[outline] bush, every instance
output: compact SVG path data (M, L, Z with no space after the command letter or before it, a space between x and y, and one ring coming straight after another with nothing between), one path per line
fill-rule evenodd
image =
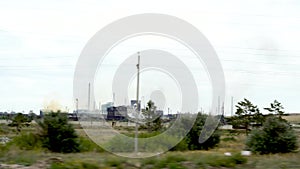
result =
M257 152L261 154L278 153L287 153L297 149L297 137L295 133L289 124L285 121L277 117L269 117L265 123L264 124L262 129L253 130L247 140L246 144L249 149L254 152Z
M175 146L172 150L181 150L179 151L185 150L186 147L188 150L207 150L216 146L220 141L220 135L217 130L203 143L199 143L199 138L200 134L203 129L203 127L208 116L203 114L198 114L194 124L190 131L189 132L181 142Z
M40 134L42 139L43 147L48 148L50 151L55 152L61 152L65 153L78 152L79 150L79 145L78 140L77 142L78 137L72 125L68 123L66 114L58 113L60 112L56 113L51 112L51 113L45 115L43 120L39 122L39 125L42 129Z
M158 152L165 151L170 149L174 151L197 150L207 150L216 146L220 141L220 136L219 132L215 131L205 142L200 144L198 140L206 120L208 116L207 115L199 114L196 118L194 126L192 126L190 118L185 118L187 119L181 117L181 122L179 127L173 130L179 133L185 133L180 130L187 130L189 129L187 124L190 124L192 127L186 136L178 143L179 139L178 135L174 135L167 133L162 134L161 131L156 131L149 133L148 132L144 133L139 133L138 138L150 138L146 140L144 139L139 139L138 147L139 145L139 151L144 152ZM134 152L134 141L133 139L134 135L132 132L131 134L121 135L114 136L105 146L104 144L106 150L117 152ZM174 144L179 143L174 147L170 147ZM156 138L151 138L155 136L159 136Z
M183 140L179 142L176 146L171 149L171 151L184 151L189 150L189 146L187 142L187 139L183 139Z
M38 149L42 147L42 144L41 139L38 135L31 133L20 133L22 134L13 138L12 143L13 143L21 149L28 150Z
M27 127L31 121L32 120L28 118L21 113L18 113L12 120L12 121L9 125L9 126L16 127L16 129L19 133L21 130L22 126L24 126L27 122Z
M1 123L0 126L0 135L6 135L10 132L9 127L5 124Z

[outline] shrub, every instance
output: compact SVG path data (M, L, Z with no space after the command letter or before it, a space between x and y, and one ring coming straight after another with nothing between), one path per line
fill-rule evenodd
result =
M189 150L189 146L186 139L183 139L183 140L179 142L176 146L171 149L171 151L184 151Z
M21 113L18 113L12 120L12 121L9 125L9 126L16 127L17 132L20 132L23 125L24 126L27 122L27 126L31 121L32 120L28 118Z
M14 137L12 141L17 146L21 149L28 150L38 149L42 147L41 137L40 139L39 136L33 133L21 133L21 135Z
M286 153L291 152L296 149L297 149L297 137L294 131L289 124L285 121L277 117L269 117L265 123L264 124L262 129L253 130L247 140L246 144L249 149L254 152L257 152L261 154L276 153Z
M6 135L10 132L8 126L5 124L1 123L0 126L0 135Z
M39 122L39 125L42 129L40 134L42 139L43 147L48 148L50 151L55 152L61 152L65 153L78 152L79 150L79 144L77 140L78 137L72 125L68 123L66 114L58 113L60 112L56 113L51 112L51 113L45 115L43 120Z
M175 151L196 150L207 150L216 146L220 141L220 134L216 131L203 143L200 144L198 140L206 120L208 116L207 115L199 114L196 118L194 126L192 126L190 118L186 119L182 117L180 125L177 129L176 127L176 132L181 133L185 133L180 130L187 130L189 129L187 124L191 124L192 128L185 137L178 143L178 135L175 136L169 133L162 134L161 131L156 131L149 133L148 132L144 133L139 133L138 138L150 138L148 139L140 139L138 144L139 148L139 151L144 152L159 152L171 149L171 150ZM105 146L106 150L117 152L134 152L134 141L133 139L134 135L132 132L131 134L121 135L114 136ZM174 147L170 147L174 144L179 143ZM155 136L158 138L151 138Z
M186 150L183 148L187 148L189 150L207 150L216 146L220 141L220 135L217 131L217 130L203 143L199 143L199 138L200 134L203 129L203 127L208 116L203 114L198 114L195 121L194 125L182 141L173 148L172 150L181 150L179 151Z

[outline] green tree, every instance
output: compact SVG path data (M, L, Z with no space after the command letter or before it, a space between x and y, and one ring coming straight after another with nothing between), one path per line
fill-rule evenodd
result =
M286 112L284 112L284 108L281 104L281 103L276 100L275 99L273 103L270 103L270 107L268 108L263 108L266 110L270 112L271 113L276 113L274 114L278 115L279 118L282 119L282 115Z
M41 129L41 130L40 134L42 139L43 145L43 147L47 148L51 151L56 152L70 153L71 152L78 152L79 150L79 144L77 139L78 137L72 125L68 123L67 116L68 115L59 112L57 113L52 112L50 113L45 115L43 120L42 120L38 123Z
M211 136L203 143L199 143L199 139L200 133L204 130L206 130L203 127L205 123L207 118L209 118L209 116L205 114L198 113L198 114L196 117L196 119L192 128L191 129L182 141L173 148L173 150L185 150L185 148L188 148L188 150L207 150L216 146L220 141L220 135L218 131L219 130L215 130ZM186 120L182 122L190 122L190 120ZM185 126L185 124L182 125Z
M32 112L34 111L30 111L28 114L28 119L31 120L31 121L36 119L37 115L34 113Z
M160 130L163 127L161 119L161 115L157 114L156 111L156 107L154 102L150 100L149 100L147 104L146 109L142 112L145 117L146 121L146 126L149 132L156 131Z
M238 125L242 125L245 129L246 135L248 135L248 131L250 126L251 126L251 123L262 124L264 120L263 117L263 116L260 112L258 107L254 105L248 100L245 97L244 100L239 102L238 101L238 105L236 105L237 110L236 111L237 118L235 118L235 123Z
M257 152L261 154L278 153L287 153L297 149L297 136L292 128L287 122L282 120L277 117L272 116L268 118L264 124L262 129L257 129L252 131L247 139L246 144L249 149L254 152Z
M26 124L24 123L28 123L32 121L29 119L21 113L19 113L15 116L14 116L10 125L11 126L17 127L16 128L18 132L20 132L22 127Z

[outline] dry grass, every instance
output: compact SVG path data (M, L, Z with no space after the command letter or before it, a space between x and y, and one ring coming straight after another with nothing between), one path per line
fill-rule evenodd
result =
M152 158L142 159L128 159L116 156L110 153L104 152L103 153L97 152L92 152L68 154L59 154L42 151L30 151L20 150L16 148L12 148L4 151L0 146L0 163L10 163L28 165L32 165L41 161L54 157L61 159L64 162L52 166L52 168L96 168L221 168L225 169L227 168L250 169L267 169L300 168L300 153L279 154L271 155L253 155L247 158L248 162L245 164L225 164L232 161L223 155L226 152L230 152L233 154L238 153L245 148L244 141L245 143L246 138L245 134L241 133L240 134L223 131L221 139L221 142L217 148L207 151L168 152ZM76 132L81 136L87 137L83 129L77 128ZM290 118L289 120L300 121L300 116L284 116Z
M292 123L299 124L300 124L300 115L290 115L288 116L283 116L283 118Z

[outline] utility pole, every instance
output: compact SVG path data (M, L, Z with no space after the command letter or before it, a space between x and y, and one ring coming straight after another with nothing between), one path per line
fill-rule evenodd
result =
M78 114L78 98L76 98L76 114Z
M90 83L88 83L88 110L90 110Z
M139 82L140 66L140 52L136 53L138 54L138 64L136 65L137 69L137 91L136 100L137 108L136 117L135 132L135 150L134 148L136 155L138 152L138 123L137 119L138 121L139 111L140 111L139 108Z
M217 113L219 116L220 110L220 96L218 96L218 102Z
M225 112L224 107L224 101L222 104L221 112L222 110L222 112L223 117Z
M115 93L113 91L113 106L117 106L115 104Z
M78 115L78 110L79 112L78 107L79 101L77 97L76 100L76 118L78 121L80 125L80 123Z
M231 118L233 115L233 97L231 97Z

